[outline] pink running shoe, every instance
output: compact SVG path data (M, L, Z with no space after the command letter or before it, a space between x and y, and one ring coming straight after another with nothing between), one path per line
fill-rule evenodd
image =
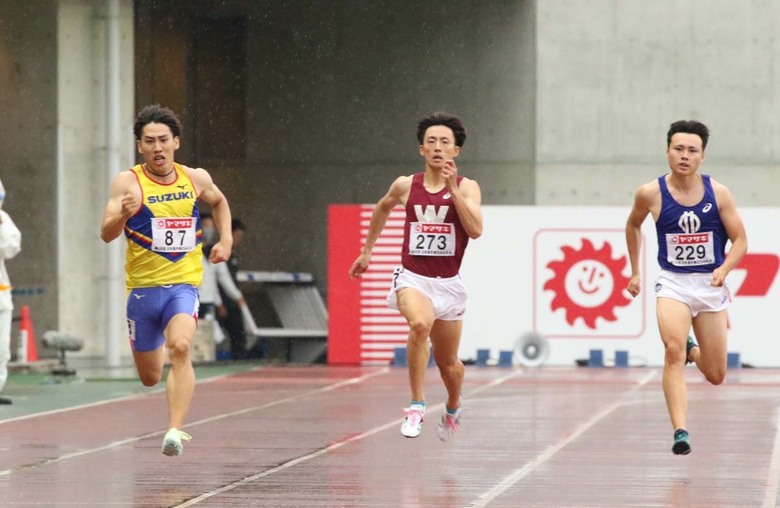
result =
M401 431L402 435L408 438L415 438L420 435L422 428L422 423L424 420L425 406L416 404L404 409L406 416L402 424Z
M463 410L459 407L455 415L450 415L445 411L440 420L438 426L438 435L440 440L444 442L448 441L451 436L459 430L459 421Z

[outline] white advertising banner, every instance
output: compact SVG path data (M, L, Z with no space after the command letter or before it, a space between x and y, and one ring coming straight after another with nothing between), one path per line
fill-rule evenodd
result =
M626 207L577 207L483 206L484 232L482 237L470 243L465 255L461 272L469 292L469 300L460 352L461 359L475 358L477 349L489 349L491 358L497 358L500 351L512 351L521 337L532 332L545 337L549 346L548 365L573 365L577 359L588 359L590 350L601 350L606 364L610 364L616 351L627 351L630 365L663 365L663 347L658 333L655 312L654 281L659 271L655 230L651 215L643 225L643 242L641 254L642 293L634 299L625 290L630 273L625 237L625 223L630 209ZM747 230L749 247L747 258L726 278L733 298L729 311L729 351L739 353L741 362L758 367L780 367L780 345L768 318L780 310L780 298L774 284L780 262L780 235L759 233L763 231L775 231L780 223L780 208L741 208L740 212Z

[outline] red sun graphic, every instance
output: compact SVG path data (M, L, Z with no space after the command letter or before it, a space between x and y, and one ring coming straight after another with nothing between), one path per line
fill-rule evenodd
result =
M564 255L564 260L549 262L546 266L554 272L554 276L545 283L543 289L553 291L555 295L551 303L551 310L565 309L567 322L571 325L580 317L590 329L596 329L596 320L600 317L608 321L613 321L617 319L614 313L615 308L628 305L632 301L623 294L630 278L621 275L627 263L627 258L612 259L612 247L607 241L598 252L588 239L582 238L582 248L578 251L569 246L560 247Z

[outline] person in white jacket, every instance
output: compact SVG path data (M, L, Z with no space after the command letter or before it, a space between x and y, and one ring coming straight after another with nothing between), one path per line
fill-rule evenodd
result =
M5 188L0 180L0 393L4 387L7 379L7 366L11 357L10 346L13 306L10 280L5 265L5 259L11 259L21 251L21 234L8 213L2 210L3 203L5 196ZM0 396L0 404L11 404L12 400Z

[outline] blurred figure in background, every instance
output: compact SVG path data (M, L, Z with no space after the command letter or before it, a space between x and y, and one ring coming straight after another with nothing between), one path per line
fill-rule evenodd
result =
M10 360L10 344L13 308L10 280L5 265L5 259L11 259L21 251L21 233L12 220L8 213L2 210L3 203L5 196L5 188L0 180L0 393L7 381L7 365ZM12 400L0 396L0 404L11 404Z
M230 284L223 281L224 277L218 277L221 297L225 310L219 309L218 314L230 340L230 351L232 360L247 359L247 332L244 322L244 315L241 308L246 305L243 296L237 287L237 273L239 269L239 260L236 254L236 250L241 244L246 227L241 219L233 218L231 227L233 238L233 250L230 257L225 264L230 280Z
M220 287L223 288L228 297L239 306L245 305L243 295L232 279L226 263L211 263L209 259L211 248L219 239L212 214L207 213L201 213L201 222L203 249L202 263L203 267L203 279L198 289L200 305L199 312L199 319L205 319L214 322L214 341L216 345L223 342L225 336L217 319L226 317L228 312L223 302Z

